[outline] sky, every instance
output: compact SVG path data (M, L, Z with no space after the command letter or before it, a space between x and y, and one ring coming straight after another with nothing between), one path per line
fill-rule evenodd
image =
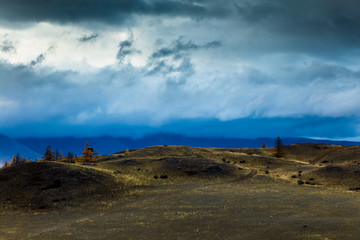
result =
M272 137L276 136L342 139L360 139L360 3L355 0L226 0L100 0L0 0L0 133L15 137L38 136L138 136L160 132L178 133L193 136L226 137Z

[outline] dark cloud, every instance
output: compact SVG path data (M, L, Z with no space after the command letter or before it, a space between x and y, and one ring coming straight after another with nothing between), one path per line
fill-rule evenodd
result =
M180 37L172 43L171 46L162 48L159 49L152 54L150 58L153 59L157 59L165 57L174 56L176 57L183 54L189 53L190 51L202 49L214 48L222 46L220 41L215 41L207 43L202 45L194 43L190 40L186 42L183 37Z
M122 41L119 44L119 49L117 54L117 58L119 62L123 62L126 56L131 55L135 53L140 53L140 51L135 48L134 49L133 43L134 45L134 41L131 36L131 38L130 39Z
M95 41L99 36L97 33L94 33L90 35L84 35L79 38L78 41L82 43L91 42Z
M191 52L203 49L216 48L221 46L221 41L215 41L209 42L205 44L194 44L191 40L185 41L183 37L179 37L178 39L172 42L170 46L160 48L150 55L148 62L148 68L149 70L147 74L150 75L160 73L164 75L169 75L173 73L178 73L176 83L183 83L185 78L191 76L194 72L193 63L192 65L190 56Z
M295 49L298 44L300 49L305 45L307 49L312 46L315 52L317 47L325 51L331 51L331 47L335 45L341 45L360 46L360 13L359 2L354 0L346 0L342 1L332 0L310 0L294 1L280 0L268 1L266 0L252 1L243 0L236 3L237 9L237 13L240 18L239 25L253 28L258 33L262 31L272 33L276 41L276 35L280 34L289 42L293 42L292 48ZM268 38L271 42L271 37Z
M15 52L16 50L15 46L14 48L14 44L13 42L8 40L4 40L0 45L0 50L3 52L9 53L10 52Z
M40 54L36 59L31 61L30 65L33 66L38 65L36 64L40 64L45 60L45 56L44 54Z
M56 47L55 45L51 45L47 50L46 52L38 55L36 59L31 61L30 64L30 66L34 66L40 64L46 59L47 55L52 53Z
M139 15L159 15L184 16L197 17L201 16L224 15L224 10L221 5L211 3L216 1L207 2L201 1L181 1L177 0L171 1L153 0L155 1L137 0L84 0L80 1L66 0L55 0L51 1L45 0L36 0L32 1L22 0L1 0L0 18L4 20L23 22L31 21L35 22L46 21L65 23L71 22L94 21L99 21L112 24L117 24L122 23L134 14Z

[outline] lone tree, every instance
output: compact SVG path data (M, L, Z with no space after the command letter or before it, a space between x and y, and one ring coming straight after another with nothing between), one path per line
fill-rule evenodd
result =
M273 154L274 157L281 158L285 156L283 149L282 141L280 137L278 136L275 143L275 152Z
M93 151L95 150L91 147L89 147L88 142L86 142L84 150L82 153L83 155L83 161L87 162L90 161L94 160L94 158L97 154L98 153Z

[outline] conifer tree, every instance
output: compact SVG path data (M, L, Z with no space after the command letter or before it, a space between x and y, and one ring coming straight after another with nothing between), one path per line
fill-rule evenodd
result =
M74 156L75 155L71 152L68 152L67 158L67 162L69 163L73 162Z
M13 166L14 166L20 163L20 158L21 160L20 155L18 152L16 156L13 156L12 160L10 165Z
M44 160L49 161L54 161L55 159L55 155L51 148L50 144L46 149L45 155L43 156Z
M95 157L97 154L98 153L93 151L95 150L91 147L90 148L88 142L86 142L84 150L82 153L83 155L83 161L87 162L90 161L94 160L93 157Z
M57 147L54 153L55 157L55 161L59 161L60 154L58 149Z
M285 156L283 149L282 141L280 137L278 136L275 143L275 150L273 154L274 157L281 158Z
M10 163L6 160L5 161L3 168L5 168L10 167Z

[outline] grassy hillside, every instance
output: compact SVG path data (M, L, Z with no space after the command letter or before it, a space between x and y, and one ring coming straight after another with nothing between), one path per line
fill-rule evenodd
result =
M356 220L359 211L360 169L359 147L352 147L308 143L284 146L285 158L272 158L273 149L223 149L174 146L157 146L117 153L100 157L96 162L78 164L51 162L39 162L27 163L0 170L0 227L0 239L90 239L144 239L252 239L358 239L360 226L360 222Z

